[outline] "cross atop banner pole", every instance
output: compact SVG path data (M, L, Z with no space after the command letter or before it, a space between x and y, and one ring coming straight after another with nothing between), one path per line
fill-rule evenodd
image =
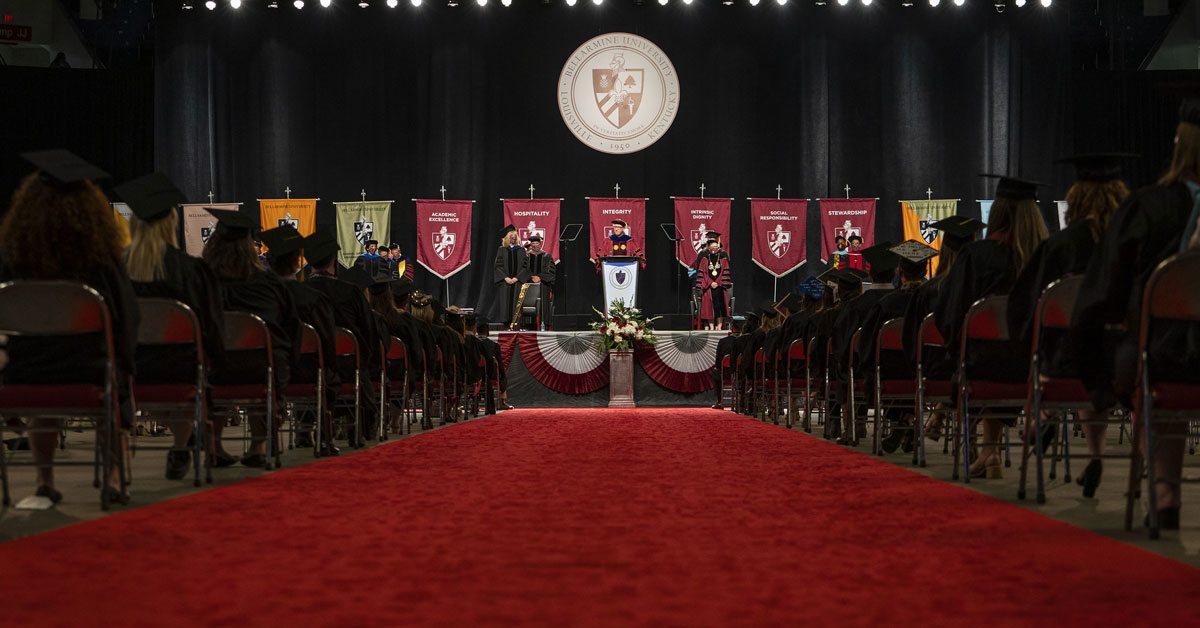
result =
M442 200L443 201L445 201L445 195L446 189L444 185L442 185L439 191L441 192Z
M777 184L776 190L777 192L777 200L781 200L781 196L782 188L781 184Z
M365 192L365 188L364 188L360 191L360 195L361 197L363 202L365 202L366 196Z
M851 188L847 183L844 189L846 195L846 199L850 199L850 194Z
M531 183L528 189L529 189L530 193L530 200L534 200L534 192L535 188L533 184Z
M926 189L927 196L927 200L931 200L932 199L932 195L933 193L931 187L930 187Z
M614 198L619 198L619 193L620 187L618 182L614 187Z
M214 200L215 195L211 189L208 194L209 203L212 204Z
M290 195L291 193L290 186L286 186L285 189L286 198L290 200Z
M704 195L706 188L706 186L702 182L699 187L701 194L701 199L704 199Z

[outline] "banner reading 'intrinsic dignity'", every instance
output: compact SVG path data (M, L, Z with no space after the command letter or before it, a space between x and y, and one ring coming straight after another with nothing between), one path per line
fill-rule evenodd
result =
M554 260L559 260L560 199L504 199L504 212L506 224L510 224L516 227L521 244L527 244L530 236L537 235L543 237L543 249L551 255Z
M449 201L433 200L416 200L418 262L440 278L445 279L466 267L471 262L471 229L472 201L453 200Z
M901 201L901 206L903 222L904 240L915 240L923 242L927 245L940 251L942 244L941 233L930 225L934 223L957 214L958 201L952 199L940 200L925 200ZM931 277L936 272L939 258L935 257L929 261L929 272Z
M214 212L227 211L235 212L239 210L240 203L213 203L209 204L182 204L183 233L185 250L190 256L201 257L205 244L215 231L217 219ZM215 211L209 212L204 208L210 208Z
M612 232L612 221L617 219L624 220L629 226L628 234L632 237L635 246L640 248L645 246L645 198L598 198L594 197L589 200L590 227L589 232L591 258L594 262L597 249L610 250L608 237Z
M806 263L806 216L808 200L804 199L765 199L751 199L752 260L760 267L776 277L785 275Z
M851 198L849 199L820 199L822 252L821 257L822 262L834 262L830 256L847 257L873 245L874 241L874 224L876 205L876 198Z
M382 249L389 245L391 235L390 216L392 201L363 201L359 202L335 202L336 227L337 241L340 248L338 261L345 267L351 267L358 256L362 254L368 241L375 240Z
M725 198L708 199L693 197L675 197L675 225L683 239L677 243L676 252L677 260L685 266L692 267L697 260L700 250L706 246L706 232L711 231L721 233L723 246L730 242L729 232L730 228L731 199Z

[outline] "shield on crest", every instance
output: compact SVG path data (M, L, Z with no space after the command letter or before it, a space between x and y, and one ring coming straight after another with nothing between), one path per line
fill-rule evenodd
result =
M446 228L442 227L441 231L432 234L432 240L435 254L441 259L446 260L454 249L456 237L454 233L448 232Z
M299 220L292 217L290 213L287 213L284 218L278 219L278 227L289 225L294 228L299 229Z
M787 252L790 247L790 232L781 230L781 225L777 225L776 229L767 233L767 240L769 248L772 254L781 259Z
M927 244L931 244L937 239L939 232L931 226L934 221L928 215L927 218L919 221L919 227L922 237Z
M202 243L206 244L211 237L213 233L214 229L214 225L211 221L208 226L201 227L200 232Z
M364 216L354 223L353 226L356 240L362 245L372 238L374 230L374 223L371 221L367 221Z
M537 226L532 220L527 227L518 230L519 237L521 241L526 242L530 239L529 238L535 235L542 237L545 241L545 229Z
M621 63L606 69L592 69L593 89L597 106L605 119L617 129L624 127L636 114L642 99L642 83L644 76L644 69L623 69L623 59Z

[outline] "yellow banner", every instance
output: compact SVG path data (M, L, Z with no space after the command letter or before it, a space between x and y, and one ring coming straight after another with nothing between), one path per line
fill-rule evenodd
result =
M317 199L262 199L260 203L260 222L262 231L275 228L289 223L304 236L311 235L315 230L315 215Z
M928 225L957 214L957 200L934 200L901 201L903 219L904 239L922 242L940 251L942 240L940 232ZM934 257L930 262L930 271L931 276L936 274L938 266L938 258Z

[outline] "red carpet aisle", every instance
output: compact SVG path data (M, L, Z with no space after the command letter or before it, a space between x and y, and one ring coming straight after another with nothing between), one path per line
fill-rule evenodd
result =
M692 410L520 410L422 435L409 440L0 545L0 587L5 625L263 625L284 626L537 624L624 625L1005 625L1172 625L1194 621L1200 571L1050 519L781 428L714 411Z

